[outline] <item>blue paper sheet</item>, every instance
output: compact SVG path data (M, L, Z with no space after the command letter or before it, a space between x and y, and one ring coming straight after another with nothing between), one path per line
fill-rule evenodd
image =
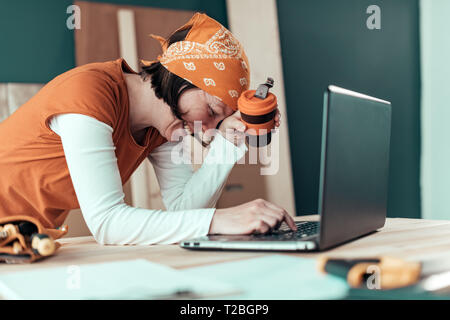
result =
M261 257L192 268L183 271L190 276L202 277L205 279L217 280L237 287L242 290L242 294L224 297L223 299L335 299L343 298L346 295L349 288L345 280L337 277L322 274L317 271L316 260L277 254Z

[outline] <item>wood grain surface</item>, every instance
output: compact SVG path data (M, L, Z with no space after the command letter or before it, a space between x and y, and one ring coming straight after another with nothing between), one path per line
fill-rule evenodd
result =
M56 255L30 265L1 265L0 273L13 272L34 269L95 263L143 258L153 262L159 263L179 269L242 259L246 259L275 253L273 252L216 251L194 251L183 249L176 245L130 246L105 246L97 244L92 237L78 237L74 238L65 238L58 241L62 244ZM420 219L388 218L384 227L374 234L367 236L340 246L328 251L315 253L279 253L308 258L316 258L322 255L351 258L360 257L370 257L382 255L388 255L413 260L450 256L450 221L424 220ZM316 220L316 216L296 217L296 220Z

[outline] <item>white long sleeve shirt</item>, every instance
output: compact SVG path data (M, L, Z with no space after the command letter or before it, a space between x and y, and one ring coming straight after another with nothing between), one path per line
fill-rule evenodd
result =
M201 168L194 172L191 165L172 161L171 154L179 147L178 143L168 142L153 150L148 157L154 167L160 186L163 201L168 211L143 209L130 206L124 202L124 195L112 137L113 127L86 115L72 113L56 115L51 120L49 126L61 139L70 175L81 210L87 225L97 242L104 244L139 244L143 245L175 243L185 239L207 235L215 211L214 207L230 172L235 163L245 154L247 148L243 142L237 147L217 133Z

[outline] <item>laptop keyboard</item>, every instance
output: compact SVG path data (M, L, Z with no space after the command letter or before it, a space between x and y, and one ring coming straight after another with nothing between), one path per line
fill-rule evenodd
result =
M318 235L320 226L319 222L308 222L302 221L304 222L296 222L297 230L296 232L292 231L287 225L283 223L283 224L280 228L269 233L258 235L253 236L259 238L264 238L264 240L291 240L309 237L311 236Z

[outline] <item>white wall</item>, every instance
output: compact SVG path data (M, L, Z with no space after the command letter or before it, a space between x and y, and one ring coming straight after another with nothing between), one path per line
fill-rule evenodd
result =
M450 219L450 97L450 0L420 0L421 66L422 88L422 108L421 113L422 133L422 152L421 177L422 199L422 217L428 219Z

